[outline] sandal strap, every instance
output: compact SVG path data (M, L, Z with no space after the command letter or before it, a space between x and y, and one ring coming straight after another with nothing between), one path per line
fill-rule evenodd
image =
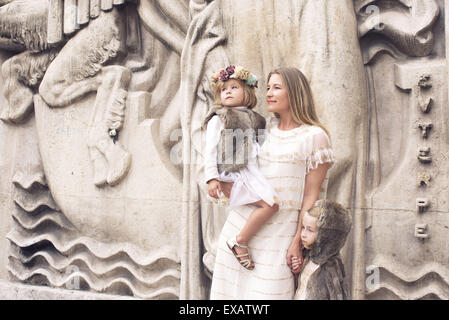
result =
M239 244L236 240L235 242L235 246L236 245L239 247L244 249L248 249L249 247L248 246Z
M241 244L237 242L236 237L232 237L234 238L231 238L226 241L229 248L232 252L240 264L247 269L251 270L255 267L249 267L251 266L253 262L250 257L249 248L249 247L245 245L241 245ZM247 249L247 252L242 254L237 254L234 248L234 246L238 246L238 247L243 249Z
M251 261L249 260L241 260L240 263L241 265L247 268L248 267L251 265Z

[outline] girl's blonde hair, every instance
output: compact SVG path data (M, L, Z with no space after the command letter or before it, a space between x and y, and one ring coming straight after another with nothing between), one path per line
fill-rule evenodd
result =
M306 213L312 217L316 218L318 222L321 212L321 208L317 206L315 206L313 207L307 211L306 210L302 216L301 214L300 221L301 225L303 222L304 216Z
M299 124L313 125L321 127L326 133L330 140L330 135L328 131L320 122L316 111L312 93L307 79L301 71L296 68L290 67L284 67L273 70L269 74L267 80L267 84L273 74L278 74L283 80L287 93L290 110L294 121ZM279 118L279 114L275 113L275 117Z
M245 106L251 109L255 107L257 103L257 99L255 89L254 87L251 87L245 84L245 82L239 79L230 79L226 81L219 81L213 86L214 94L214 99L215 105L222 105L221 98L221 91L225 83L232 80L237 81L242 87L244 91L244 97L243 101L242 106Z

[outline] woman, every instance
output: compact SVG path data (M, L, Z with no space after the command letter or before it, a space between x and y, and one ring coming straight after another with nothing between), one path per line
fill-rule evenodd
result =
M279 210L253 237L249 243L249 250L256 266L251 272L241 267L225 244L226 239L240 230L253 210L251 206L240 206L231 211L220 235L211 288L211 299L292 299L294 294L294 282L292 272L298 273L300 268L290 269L293 256L301 258L300 249L300 231L299 216L313 206L319 195L320 189L330 165L334 162L330 139L326 129L320 123L316 113L310 88L306 78L297 68L281 68L269 73L267 85L267 95L268 111L275 113L276 117L268 119L265 140L258 158L261 171L278 193L280 198ZM231 185L225 184L222 189L229 196Z

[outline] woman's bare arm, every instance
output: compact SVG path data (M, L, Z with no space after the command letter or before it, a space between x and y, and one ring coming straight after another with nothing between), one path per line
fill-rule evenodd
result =
M329 167L329 163L320 164L315 170L310 170L306 176L305 186L301 210L298 223L298 227L296 233L288 250L287 255L287 263L291 268L292 256L301 257L300 247L302 223L301 223L304 212L312 208L314 204L318 199L321 187L322 184L326 176ZM299 273L300 269L299 267L291 271L294 273Z

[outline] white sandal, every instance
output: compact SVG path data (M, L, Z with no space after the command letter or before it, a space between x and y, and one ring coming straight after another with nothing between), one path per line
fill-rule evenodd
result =
M252 260L251 259L249 254L249 250L248 246L245 246L238 243L235 236L226 241L226 243L228 247L232 252L241 265L245 268L249 270L253 270L254 269L254 265ZM234 248L236 246L237 246L244 249L247 249L247 253L238 255ZM245 259L240 259L244 257L248 257Z

